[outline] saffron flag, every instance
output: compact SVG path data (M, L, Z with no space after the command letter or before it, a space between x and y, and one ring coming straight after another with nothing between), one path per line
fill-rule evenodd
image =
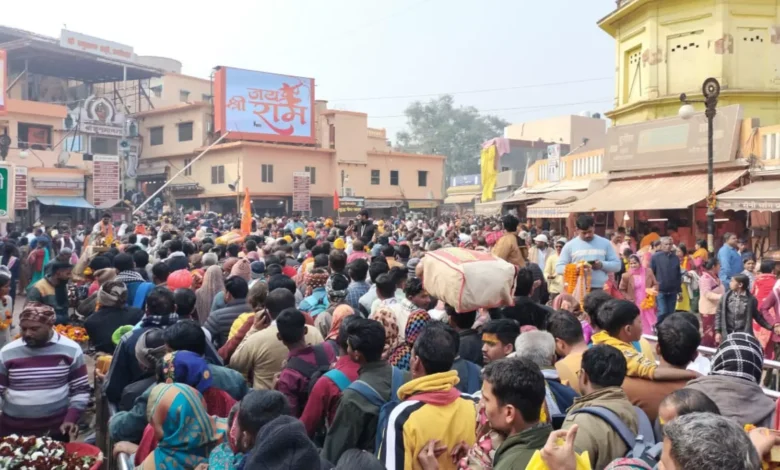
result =
M340 201L337 190L334 190L333 206L333 210L336 211L338 211L340 207Z
M252 219L251 203L250 196L248 188L245 188L245 195L242 207L241 230L241 235L245 236L249 235L251 231Z

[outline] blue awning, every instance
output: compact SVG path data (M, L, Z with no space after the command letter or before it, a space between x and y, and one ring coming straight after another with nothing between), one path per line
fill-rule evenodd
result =
M50 196L49 196L37 196L37 199L41 204L49 206L58 206L90 209L94 209L96 208L85 199L81 197Z

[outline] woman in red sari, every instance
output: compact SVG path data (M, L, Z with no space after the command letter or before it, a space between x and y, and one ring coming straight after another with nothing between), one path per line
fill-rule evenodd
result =
M761 272L756 276L753 286L752 293L758 302L760 312L768 322L773 324L780 322L780 312L778 312L779 303L780 286L776 289L778 282L777 277L773 274L775 263L772 259L762 260L759 270ZM754 333L762 346L764 353L766 359L775 359L775 347L780 341L780 337L761 327L754 320L753 325Z

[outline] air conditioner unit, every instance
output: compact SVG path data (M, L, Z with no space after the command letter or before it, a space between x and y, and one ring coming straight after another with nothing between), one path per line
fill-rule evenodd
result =
M342 196L345 197L355 197L355 192L353 188L348 188L344 187L342 193L343 193Z

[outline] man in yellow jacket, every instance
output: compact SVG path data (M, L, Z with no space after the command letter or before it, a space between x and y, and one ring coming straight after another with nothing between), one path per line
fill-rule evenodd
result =
M384 430L379 456L386 469L411 470L419 467L417 456L430 440L438 440L440 446L451 450L463 443L469 448L475 443L476 402L471 396L461 394L455 386L459 381L457 372L450 369L457 355L456 334L452 328L441 322L431 322L424 329L416 341L413 348L410 367L413 379L399 388L398 397L402 400L391 412ZM439 470L456 470L450 452L444 452L438 458Z

